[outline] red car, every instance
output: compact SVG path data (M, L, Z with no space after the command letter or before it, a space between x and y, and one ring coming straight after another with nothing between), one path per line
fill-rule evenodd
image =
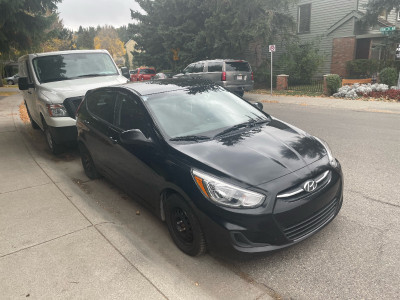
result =
M156 71L155 68L147 67L141 67L129 72L130 73L130 81L142 81L149 80L156 75Z

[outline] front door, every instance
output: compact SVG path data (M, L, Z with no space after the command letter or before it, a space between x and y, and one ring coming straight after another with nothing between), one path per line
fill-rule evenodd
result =
M114 136L118 141L114 146L112 152L112 159L116 172L118 172L118 178L119 182L129 193L138 195L149 205L154 208L158 203L160 191L163 182L163 178L157 170L161 170L156 166L159 166L162 160L162 156L158 146L152 126L152 122L139 97L127 91L120 91L117 98L118 100L115 126L113 130ZM153 143L138 143L126 145L121 142L119 138L119 133L131 129L139 129L148 138L153 140Z

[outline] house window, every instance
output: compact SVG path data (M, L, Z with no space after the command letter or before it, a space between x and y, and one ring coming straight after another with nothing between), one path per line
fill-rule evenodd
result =
M387 11L386 9L382 9L378 17L382 19L387 20Z
M304 4L306 5L302 5L298 6L298 33L308 33L310 32L311 14L311 4Z

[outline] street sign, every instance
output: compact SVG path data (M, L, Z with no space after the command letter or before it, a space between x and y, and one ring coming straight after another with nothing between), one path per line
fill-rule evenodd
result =
M275 52L276 50L276 45L269 45L269 52Z
M382 27L380 28L380 32L384 34L387 32L391 32L396 30L396 26L392 26L390 27Z
M271 63L270 68L271 66L271 73L270 71L271 77L270 75L271 79L271 96L273 92L273 54L276 50L276 45L269 45L269 51L271 54Z
M173 59L174 61L178 61L179 59L179 53L180 49L178 48L176 49L171 49L171 51L173 54Z

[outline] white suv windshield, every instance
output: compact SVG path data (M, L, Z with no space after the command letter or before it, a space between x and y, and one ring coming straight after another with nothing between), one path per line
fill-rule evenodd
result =
M203 90L197 91L193 89L176 91L150 95L143 98L156 120L160 127L169 138L173 138L190 135L206 135L211 137L229 127L246 122L269 120L267 116L245 101L229 92L225 91L220 88L211 87L210 90L203 86Z
M38 57L33 59L33 65L35 73L40 83L52 82L57 81L74 79L86 77L117 75L118 72L110 56L105 53L73 53L71 54L55 55Z

